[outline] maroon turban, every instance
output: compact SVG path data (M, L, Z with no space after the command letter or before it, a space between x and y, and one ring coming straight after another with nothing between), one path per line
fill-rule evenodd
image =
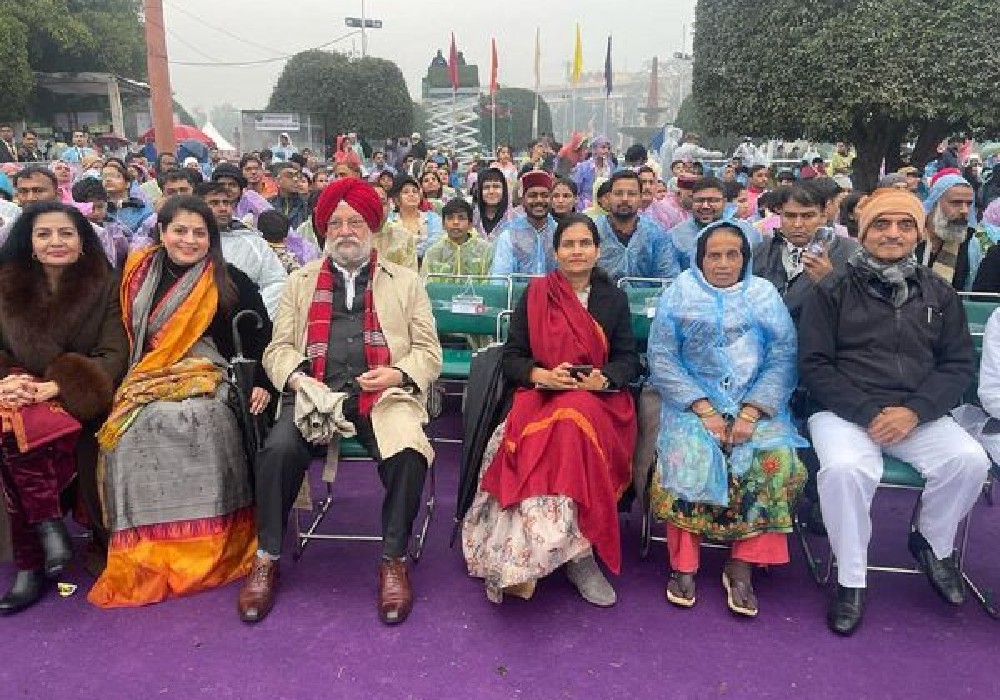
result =
M382 227L383 207L379 196L371 184L359 178L350 177L336 180L327 185L322 191L313 209L313 226L317 236L324 236L330 219L334 211L341 202L345 202L355 210L365 221L372 232L376 232Z
M551 191L554 185L554 181L552 177L548 172L540 170L535 170L524 174L521 178L521 191L526 193L528 189L535 187L543 187Z

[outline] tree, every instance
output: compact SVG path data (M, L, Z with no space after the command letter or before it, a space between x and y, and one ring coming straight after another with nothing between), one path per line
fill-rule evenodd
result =
M497 143L509 142L517 149L526 147L532 139L533 113L535 104L536 93L530 89L507 87L499 87L495 100L497 109L496 130ZM482 98L480 106L480 141L489 147L492 138L491 101L488 95ZM539 108L538 133L552 133L552 121L550 108L544 99L539 97L538 102Z
M340 53L315 50L297 54L288 61L273 90L267 107L268 111L311 113L323 118L327 134L333 134L354 131L365 136L369 141L412 133L413 126L413 107L402 73L395 63L374 56L353 60Z
M222 134L228 138L232 138L235 131L241 126L241 115L239 110L234 106L228 102L221 105L217 105L211 108L209 115L212 123L219 131Z
M694 94L707 128L714 133L743 133L757 137L800 138L851 141L859 151L854 170L857 186L868 189L875 185L882 162L898 163L903 142L919 138L924 148L953 132L979 128L996 128L1000 121L1000 93L988 86L1000 85L1000 64L986 47L994 44L994 10L980 0L909 0L903 4L892 0L757 0L749 13L743 0L698 0L694 54Z
M139 13L141 6L140 0L34 0L28 3L17 0L0 0L0 61L4 69L0 78L0 113L7 118L21 117L26 114L35 82L33 72L109 72L135 79L144 79L146 71L144 35Z

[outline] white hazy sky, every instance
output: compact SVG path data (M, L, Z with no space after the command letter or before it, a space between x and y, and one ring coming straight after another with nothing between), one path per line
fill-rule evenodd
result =
M447 52L452 30L468 62L479 64L481 84L489 84L490 37L497 39L501 85L532 87L535 26L541 29L542 83L561 81L573 48L575 21L581 24L584 71L602 71L608 33L613 35L615 70L637 69L654 55L665 57L682 48L683 25L688 24L689 40L695 0L514 0L447 2L436 0L366 0L367 16L383 20L383 29L368 31L368 54L392 60L401 67L412 97L419 99L420 81L437 49ZM187 109L230 102L240 109L263 109L285 61L250 66L188 66L180 63L234 63L286 56L331 41L348 33L344 17L361 15L360 0L163 0L173 92ZM359 35L330 46L341 50L362 49Z

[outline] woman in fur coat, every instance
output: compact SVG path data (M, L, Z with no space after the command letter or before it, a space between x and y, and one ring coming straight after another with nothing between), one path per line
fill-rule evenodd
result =
M120 313L118 281L90 224L77 209L61 204L45 202L28 207L16 221L0 253L0 417L4 418L0 440L0 477L17 571L13 587L0 601L0 614L12 614L31 606L44 596L48 580L59 575L72 559L72 546L64 523L60 495L77 478L90 521L96 528L101 521L95 481L97 447L93 435L110 408L115 387L126 370L128 345ZM67 431L67 413L78 421L82 429Z

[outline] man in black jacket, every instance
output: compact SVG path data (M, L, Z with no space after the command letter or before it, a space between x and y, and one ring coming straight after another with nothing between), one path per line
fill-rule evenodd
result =
M834 235L833 230L824 226L826 219L827 193L812 181L783 188L781 195L781 227L771 236L753 248L753 274L769 280L777 289L797 326L803 305L820 281L829 275L846 267L848 259L858 248L857 242L850 238ZM816 485L816 475L819 467L814 451L800 449L800 456L809 471L809 480L803 493L809 505L804 509L807 525L816 534L825 534ZM796 420L804 420L804 416L797 410ZM793 401L793 408L800 409L800 401Z
M816 285L828 275L845 267L849 258L859 247L854 240L840 236L828 236L822 241L818 235L825 222L826 195L818 188L807 183L790 186L782 193L781 227L773 236L753 248L753 274L769 280L778 290L796 323L804 302Z
M953 606L964 602L963 580L952 551L958 525L973 507L990 466L983 448L947 415L972 381L975 370L972 345L962 304L951 286L931 270L917 265L912 253L923 231L924 217L919 199L904 190L878 190L860 212L860 248L844 270L827 276L805 303L799 326L800 376L815 410L808 423L811 439L820 461L818 484L823 516L838 565L838 590L828 609L828 625L836 634L851 635L862 620L870 527L869 507L883 471L883 452L909 463L927 480L916 530L910 534L909 547L937 593Z

